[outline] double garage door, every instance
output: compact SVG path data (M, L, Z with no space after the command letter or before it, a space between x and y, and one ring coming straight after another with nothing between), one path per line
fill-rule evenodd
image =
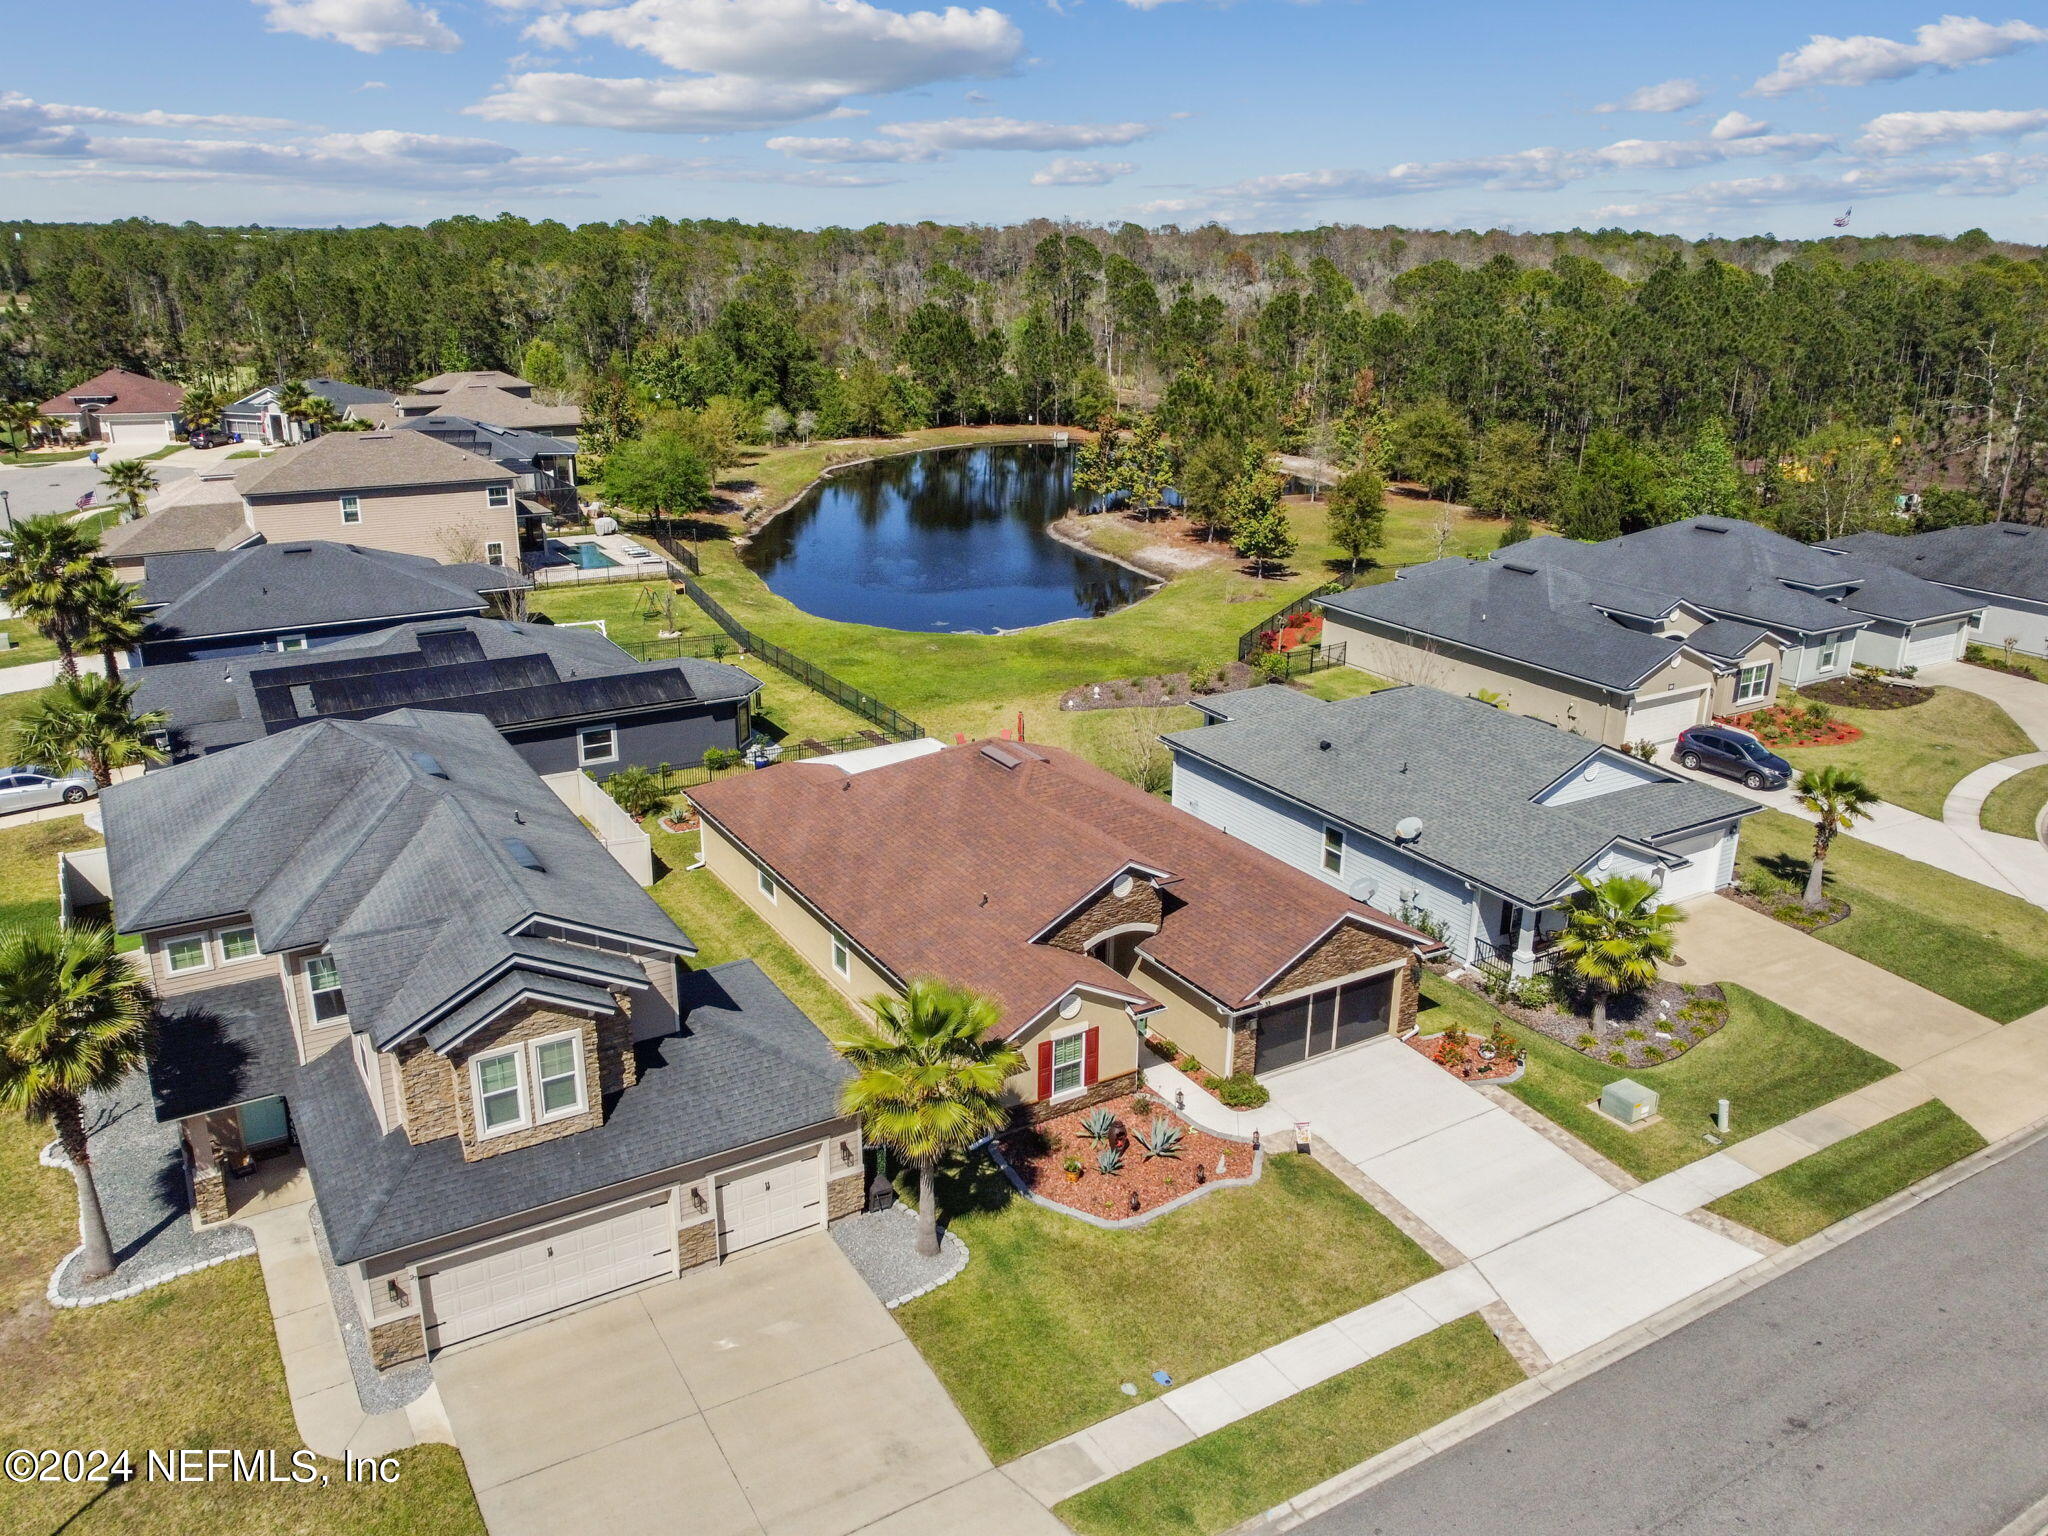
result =
M1390 1026L1390 1006L1397 971L1327 989L1265 1008L1256 1015L1255 1073L1264 1074L1385 1034Z

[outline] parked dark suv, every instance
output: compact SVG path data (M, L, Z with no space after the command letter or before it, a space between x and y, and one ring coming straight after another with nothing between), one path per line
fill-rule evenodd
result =
M1794 775L1790 764L1749 735L1727 727L1708 725L1689 728L1681 732L1672 750L1676 760L1689 770L1700 770L1738 779L1748 788L1773 790L1783 787Z

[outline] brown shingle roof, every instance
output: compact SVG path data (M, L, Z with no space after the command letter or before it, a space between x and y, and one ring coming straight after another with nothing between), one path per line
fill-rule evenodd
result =
M242 466L235 479L239 493L248 496L334 492L427 485L511 483L516 477L486 456L472 453L425 433L410 431L329 433Z
M1067 753L1047 747L988 743L960 746L853 775L821 763L791 763L729 778L689 792L702 811L898 978L937 976L988 994L1003 1006L1006 1030L1022 1027L1079 985L1147 1003L1131 984L1098 960L1033 941L1131 865L1162 872L1167 911L1159 932L1141 942L1144 953L1232 1009L1254 1005L1262 989L1335 925L1351 919L1427 948L1427 937Z
M184 390L181 385L117 368L109 368L100 374L41 404L40 410L47 415L76 415L80 410L76 397L82 395L90 398L112 396L111 401L98 407L103 415L174 413L182 406Z
M573 429L581 423L581 409L573 405L548 405L490 386L465 386L438 393L419 393L401 397L396 405L403 412L427 411L460 416L502 428L534 430Z
M501 370L488 369L446 372L418 382L412 388L418 394L442 393L473 386L481 386L530 390L533 386L523 378Z
M101 553L111 559L133 559L160 553L232 549L257 536L246 522L242 503L231 479L194 476L153 500L147 516L103 530L100 540Z

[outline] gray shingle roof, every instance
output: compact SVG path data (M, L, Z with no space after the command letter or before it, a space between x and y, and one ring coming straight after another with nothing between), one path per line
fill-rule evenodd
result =
M737 667L691 658L639 662L596 631L476 618L399 625L304 652L155 665L137 672L138 707L169 714L174 756L180 759L281 731L318 717L363 718L405 705L481 713L501 730L599 714L618 714L697 701L706 704L743 698L759 690L759 680Z
M396 398L392 392L326 377L314 377L300 381L308 393L326 399L338 408L359 405L390 403ZM276 386L266 386L237 400L225 409L231 413L245 413L256 408L262 398L273 393Z
M515 478L513 472L493 462L488 456L468 451L430 434L393 431L332 432L242 465L236 475L236 487L243 496L335 494L372 489L422 486L508 484Z
M444 392L401 396L397 403L400 412L421 411L453 414L507 428L574 430L581 422L581 409L574 405L549 405L494 386L457 386Z
M1865 563L1876 562L1914 577L1971 591L2048 603L2048 529L2024 523L1997 522L1935 530L1910 536L1867 532L1836 539L1817 547L1826 550L1841 550Z
M1260 702L1245 710L1231 694L1203 700L1203 709L1228 716L1225 722L1168 735L1167 744L1391 844L1398 823L1412 815L1424 824L1420 837L1400 845L1410 853L1525 904L1538 904L1620 837L1649 844L1678 830L1754 812L1758 807L1725 791L1630 762L1598 744L1555 727L1427 687L1408 685L1332 704L1277 688L1255 689L1246 701L1264 693L1286 693L1297 702L1280 709ZM1657 779L1565 805L1538 805L1536 795L1597 754L1616 773L1654 773Z
M156 1013L156 1041L149 1068L157 1119L170 1120L291 1092L299 1063L282 982L274 975L163 1000Z
M425 432L466 450L479 452L516 474L532 474L537 467L535 460L545 456L563 457L577 454L577 445L569 439L527 430L497 426L448 412L436 412L430 415L408 418L395 423L393 430Z
M1702 625L1685 637L1685 644L1691 649L1709 657L1724 661L1737 661L1746 656L1761 642L1773 638L1769 631L1754 625L1735 620L1715 620Z
M100 798L117 921L131 933L247 912L266 953L323 945L338 963L351 1025L383 1049L434 1021L506 971L530 970L646 984L634 961L524 931L537 919L618 935L658 950L687 951L690 941L481 716L402 710L365 722L323 721L113 786ZM539 870L522 864L514 840L536 854Z
M148 556L136 600L152 611L147 641L160 641L271 632L384 619L395 622L438 615L481 614L488 606L484 595L530 585L515 569L473 563L442 564L430 558L325 541L257 545L225 552L180 552Z
M603 1125L518 1150L464 1163L454 1136L413 1147L402 1130L380 1133L353 1065L342 1051L331 1051L301 1069L290 1103L337 1262L347 1263L408 1247L835 1120L840 1091L852 1072L811 1022L751 961L737 961L681 977L682 1032L641 1044L639 1080L610 1106Z
M1626 594L1565 568L1447 558L1404 570L1394 581L1356 589L1321 600L1321 607L1341 618L1359 618L1381 632L1410 634L1517 659L1618 692L1628 692L1682 649L1681 642L1623 626L1601 610L1626 603L1627 611L1651 605L1641 594Z

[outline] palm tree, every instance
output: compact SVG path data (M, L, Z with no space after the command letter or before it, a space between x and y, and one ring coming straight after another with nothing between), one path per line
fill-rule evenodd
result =
M276 404L279 412L289 422L304 422L314 397L300 381L291 381L281 385L277 393Z
M1794 787L1799 805L1817 818L1813 849L1803 901L1807 908L1817 908L1823 900L1824 863L1835 836L1869 815L1878 798L1854 771L1833 764L1801 771Z
M871 1001L875 1019L834 1043L858 1071L843 1093L843 1109L861 1117L867 1140L893 1149L919 1171L918 1253L931 1257L939 1252L936 1168L942 1156L962 1151L1007 1121L1001 1094L1006 1080L1025 1068L1023 1053L993 1038L1001 1012L992 1000L936 980L913 981L902 998L884 993Z
M48 429L51 424L34 401L0 402L0 432L4 432L14 443L18 450L28 450L36 437Z
M100 563L95 534L59 514L47 514L15 523L0 554L0 595L19 616L29 619L58 647L60 672L70 677L77 674L76 653L82 625L83 597Z
M65 771L83 766L102 789L111 784L116 770L146 761L161 761L164 755L151 740L166 728L167 716L161 712L134 713L135 686L111 677L89 675L61 678L38 697L14 729L17 759Z
M85 1094L110 1091L147 1059L152 995L141 973L116 953L113 930L100 926L18 928L0 935L0 1105L22 1113L33 1125L53 1123L76 1183L84 1257L80 1279L95 1280L114 1270L112 1250L93 1175L84 1110Z
M99 650L106 678L119 680L119 655L139 646L147 623L135 599L135 589L104 564L97 564L81 591L80 619L82 626L81 642Z
M135 458L108 462L102 470L103 483L127 506L127 518L139 517L143 513L147 496L159 488L159 482L149 462L143 459Z
M1569 898L1566 927L1558 940L1558 954L1570 965L1572 972L1592 989L1592 1020L1596 1031L1605 1027L1608 1001L1612 994L1638 991L1657 980L1659 962L1672 954L1675 940L1673 929L1682 916L1674 907L1660 904L1658 887L1639 876L1614 875L1596 883L1581 873L1574 875L1581 889Z
M321 396L309 395L306 406L301 415L302 422L316 436L336 429L341 421L341 414L331 401Z

